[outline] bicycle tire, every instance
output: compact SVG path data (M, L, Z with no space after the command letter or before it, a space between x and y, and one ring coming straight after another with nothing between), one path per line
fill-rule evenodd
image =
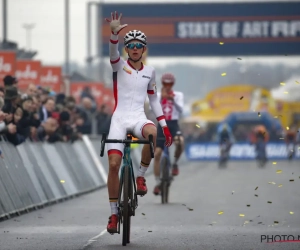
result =
M128 211L129 209L128 218L128 222L127 239L127 243L130 243L130 235L131 217L133 214L134 205L133 196L133 185L132 172L130 176L129 175L128 188L128 197L130 201L130 203L128 203Z
M129 202L128 204L129 196L129 168L128 166L124 166L124 173L123 192L123 226L122 245L125 246L126 246L128 239L128 227L129 219L128 221L129 213Z
M161 190L161 198L162 204L164 204L168 202L168 193L169 185L168 187L169 173L168 162L167 158L164 157L161 162L162 175Z

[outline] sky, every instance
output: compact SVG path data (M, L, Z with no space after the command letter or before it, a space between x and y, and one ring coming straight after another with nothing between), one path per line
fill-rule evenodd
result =
M20 48L26 48L26 32L22 25L27 24L33 24L36 26L32 29L31 36L31 48L38 51L38 55L34 59L42 60L44 64L61 65L65 59L64 18L64 0L7 0L8 4L8 39L17 42ZM86 28L86 4L91 0L70 0L70 59L82 65L84 64L87 53ZM268 63L272 63L281 62L292 65L300 61L298 57L292 57L268 58L247 58L248 63L254 63L258 61ZM195 64L202 64L216 66L237 59L225 58L204 58L188 58L189 62ZM171 63L177 63L180 59L168 58L149 58L148 63L158 65L165 65ZM190 2L246 2L242 0L204 0L200 1L198 0L175 1L169 0L168 3L179 2L189 3ZM146 1L136 0L131 1L125 0L102 0L102 2L116 3L135 2L143 3L146 2L161 2L161 0L150 0ZM96 48L96 25L92 26L93 53L95 56ZM96 9L94 7L93 14L93 23L95 24ZM0 40L2 40L2 25L0 25ZM1 18L2 16L2 0L0 4ZM251 0L251 2L257 1L266 2L266 0ZM187 58L181 58L181 60L187 60Z

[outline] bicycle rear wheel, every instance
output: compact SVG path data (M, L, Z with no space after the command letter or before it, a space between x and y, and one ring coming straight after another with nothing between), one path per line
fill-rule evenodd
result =
M170 173L169 170L168 161L166 157L164 157L161 162L162 175L161 190L161 200L163 204L166 203L168 203L169 187L169 177Z
M129 188L130 190L129 183L130 179L129 172L129 166L125 166L124 169L124 173L123 192L123 227L122 244L124 247L128 243L130 231L129 232L130 224L129 205Z

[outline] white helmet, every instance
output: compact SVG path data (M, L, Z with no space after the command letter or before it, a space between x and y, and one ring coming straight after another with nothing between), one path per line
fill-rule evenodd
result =
M144 44L146 47L147 43L147 39L146 35L142 32L138 30L134 30L130 31L125 35L124 40L124 44L127 45L130 41L135 40L137 40Z

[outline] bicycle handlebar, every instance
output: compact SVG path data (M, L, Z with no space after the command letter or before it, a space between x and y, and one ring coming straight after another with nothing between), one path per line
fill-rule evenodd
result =
M153 139L153 135L150 134L149 136L149 140L134 140L122 139L124 140L116 139L106 139L106 134L102 134L101 145L100 156L103 157L104 153L105 142L106 143L120 143L133 144L131 143L140 144L150 144L150 150L151 158L154 158L154 148Z

